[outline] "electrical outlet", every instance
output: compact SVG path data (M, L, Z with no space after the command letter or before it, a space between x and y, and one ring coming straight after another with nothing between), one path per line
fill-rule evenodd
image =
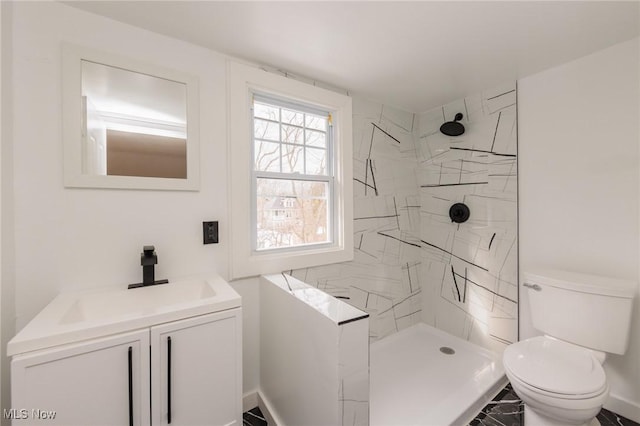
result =
M203 244L207 244L218 243L218 221L204 221L203 224Z

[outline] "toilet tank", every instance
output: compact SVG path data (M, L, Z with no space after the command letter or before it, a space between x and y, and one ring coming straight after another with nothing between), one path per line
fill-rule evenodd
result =
M622 354L626 351L628 343L633 301L638 286L637 282L565 271L539 269L524 273L523 287L527 290L533 325L539 331L562 340L593 349L610 353Z

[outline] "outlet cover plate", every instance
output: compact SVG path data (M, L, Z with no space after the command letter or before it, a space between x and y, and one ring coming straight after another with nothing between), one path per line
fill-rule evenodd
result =
M218 237L218 221L204 221L203 224L203 244L216 244L219 242Z

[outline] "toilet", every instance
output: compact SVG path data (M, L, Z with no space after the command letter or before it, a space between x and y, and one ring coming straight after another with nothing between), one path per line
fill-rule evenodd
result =
M505 371L514 390L525 404L525 426L600 425L596 418L609 394L609 386L603 366L607 353L624 354L628 344L633 300L638 284L634 281L629 281L565 271L540 269L525 273L523 285L527 291L533 326L545 335L531 338L509 345L504 351L503 360Z

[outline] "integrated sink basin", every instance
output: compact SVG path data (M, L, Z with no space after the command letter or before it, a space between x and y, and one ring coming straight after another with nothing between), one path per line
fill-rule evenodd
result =
M61 323L75 323L83 321L97 321L133 315L143 315L173 308L178 305L200 301L215 297L216 293L213 287L205 280L190 280L126 290L87 294L77 298L73 304L61 319Z
M129 289L125 286L99 290L63 293L58 296L48 305L8 343L7 351L9 356L82 340L100 337L151 326L184 318L235 308L241 305L240 297L227 282L217 275L204 278L173 280L165 284Z

